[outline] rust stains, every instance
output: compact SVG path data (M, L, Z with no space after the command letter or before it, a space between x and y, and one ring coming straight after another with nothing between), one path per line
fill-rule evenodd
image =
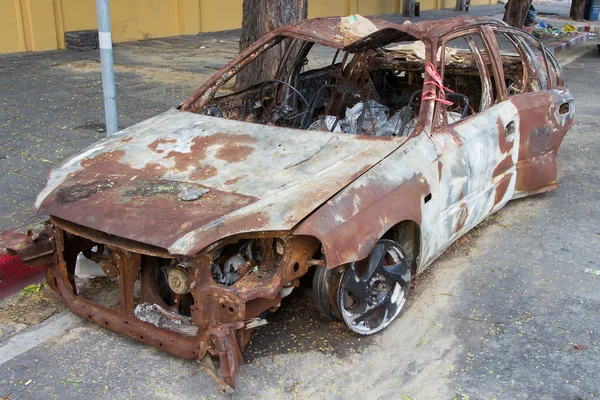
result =
M100 168L107 166L110 164L118 163L122 159L125 154L124 150L114 150L109 152L99 154L95 157L90 158L86 158L81 161L81 166L88 169L93 168L100 166ZM114 164L113 167L114 170Z
M521 115L519 129L520 140L517 167L517 179L515 189L520 195L536 193L541 191L550 190L556 186L556 154L564 136L573 123L573 116L564 121L558 119L555 104L572 101L572 95L568 89L563 91L555 90L532 93L520 96L513 96L510 101L520 110Z
M194 138L189 152L183 152L172 150L165 156L175 162L175 169L179 171L186 171L200 168L201 172L197 172L197 176L215 176L209 168L198 166L197 163L207 157L209 149L213 147L218 147L215 154L216 158L229 162L237 162L246 160L247 157L254 152L254 148L248 145L256 143L257 139L246 134L238 135L219 132L208 136L202 136ZM155 149L161 143L175 142L175 139L159 139L148 146Z
M517 178L515 190L519 192L531 192L544 187L554 187L556 184L556 167L555 154L554 151L537 155L528 159L520 160L517 165Z
M460 207L460 211L458 212L457 223L455 230L456 233L460 232L463 228L467 220L469 213L469 211L467 205L463 203Z
M47 210L51 215L66 219L74 213L82 216L82 223L87 226L94 227L101 221L106 233L118 235L126 239L132 239L158 247L167 248L184 234L219 220L223 216L250 204L254 203L257 199L250 196L226 192L212 188L196 201L181 201L179 195L182 191L194 188L204 188L203 186L186 183L158 180L136 180L132 182L128 178L122 179L117 178L109 180L78 181L76 185L64 186L49 196ZM246 222L251 226L260 226L260 222L255 219ZM104 207L96 207L99 202ZM155 235L158 230L162 235Z
M497 122L497 127L498 137L499 149L501 154L510 154L511 151L514 145L514 140L508 140L508 136L511 135L507 133L504 121L498 115ZM512 133L515 134L517 133Z
M195 154L191 152L181 152L172 150L168 152L165 158L169 158L173 160L175 164L174 169L178 171L186 171L196 166L196 160L197 158Z
M496 178L496 177L501 175L510 169L514 164L512 157L509 153L508 155L503 158L493 171L492 178Z
M253 149L250 145L256 143L257 139L247 134L230 134L221 132L217 132L208 136L202 136L194 138L192 142L191 151L197 159L203 159L207 156L207 152L210 147L219 146L217 153L221 155L221 159L227 161L231 158L236 158L236 157L245 159L248 155L252 153ZM239 157L237 152L235 151L239 149Z
M509 174L505 177L497 184L495 192L494 207L493 205L492 210L496 205L500 203L504 197L507 191L513 175L513 173Z
M225 185L232 185L236 183L241 179L245 177L247 175L243 175L238 177L230 179L224 182Z
M421 208L424 197L431 192L429 184L421 174L416 174L409 180L401 184L388 188L376 183L364 186L360 185L352 185L346 189L334 200L326 203L305 221L297 230L297 234L314 236L322 242L329 268L364 258L369 254L373 246L382 235L394 225L404 220L411 220L420 225L422 217ZM377 171L373 170L372 182L378 182Z
M149 148L157 153L163 153L165 149L159 149L157 148L161 145L166 145L171 144L176 142L176 140L171 138L159 138L150 144L148 147Z
M219 159L229 162L240 162L246 160L248 156L254 152L254 148L249 146L243 145L233 145L229 144L220 148L217 152L215 156Z
M144 168L138 169L121 162L125 152L117 149L82 161L81 164L84 168L45 199L43 205L45 211L54 216L68 220L73 215L79 215L84 226L94 227L101 221L106 233L118 235L126 239L132 239L158 247L167 248L180 237L192 229L197 229L225 215L257 201L255 197L228 192L191 183L160 179L168 170L161 164L146 164ZM191 189L205 189L209 191L196 201L181 201L179 195L182 191ZM195 178L207 177L217 172L209 167L201 167L195 171ZM162 235L154 235L159 230Z
M218 172L217 169L209 165L205 165L201 164L189 175L189 179L195 181L201 181L217 175Z
M155 163L148 163L141 169L136 169L125 163L120 162L125 155L125 151L121 150L112 150L112 151L100 154L95 157L85 159L81 161L82 170L76 173L77 179L81 179L82 182L96 180L99 176L110 177L120 177L129 176L129 179L138 179L136 178L151 180L163 175L167 172L167 168L161 164Z
M447 127L446 130L454 141L457 147L461 147L463 145L463 141L458 132L452 127Z

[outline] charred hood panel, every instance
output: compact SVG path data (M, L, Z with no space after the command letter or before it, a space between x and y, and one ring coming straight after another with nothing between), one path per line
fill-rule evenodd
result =
M220 238L244 232L289 230L328 199L402 144L406 138L380 138L273 127L194 114L173 109L142 122L99 142L52 170L46 187L39 195L36 206L51 215L109 234L164 248L173 254L192 255Z

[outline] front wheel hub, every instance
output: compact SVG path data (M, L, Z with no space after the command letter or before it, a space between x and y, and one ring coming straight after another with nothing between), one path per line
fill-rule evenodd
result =
M400 313L404 307L410 284L410 264L406 255L398 243L390 240L380 240L366 259L353 263L344 271L337 294L339 310L343 321L354 332L365 335L373 334L387 327Z

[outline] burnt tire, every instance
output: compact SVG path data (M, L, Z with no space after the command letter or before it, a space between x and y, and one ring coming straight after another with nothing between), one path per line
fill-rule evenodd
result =
M330 293L330 285L337 284L338 280L333 277L334 272L333 272L325 267L320 266L316 266L314 270L313 280L312 283L313 293L316 305L321 315L332 321L338 320L332 308L332 300L336 297L335 294L338 291L334 288L333 297Z

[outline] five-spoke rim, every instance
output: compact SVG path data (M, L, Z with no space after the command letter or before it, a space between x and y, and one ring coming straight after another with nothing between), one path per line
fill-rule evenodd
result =
M385 328L398 316L404 305L410 281L410 267L407 257L401 248L396 242L389 240L380 240L367 258L359 262L352 263L345 271L341 280L338 295L340 312L343 320L352 331L365 335L373 334Z

